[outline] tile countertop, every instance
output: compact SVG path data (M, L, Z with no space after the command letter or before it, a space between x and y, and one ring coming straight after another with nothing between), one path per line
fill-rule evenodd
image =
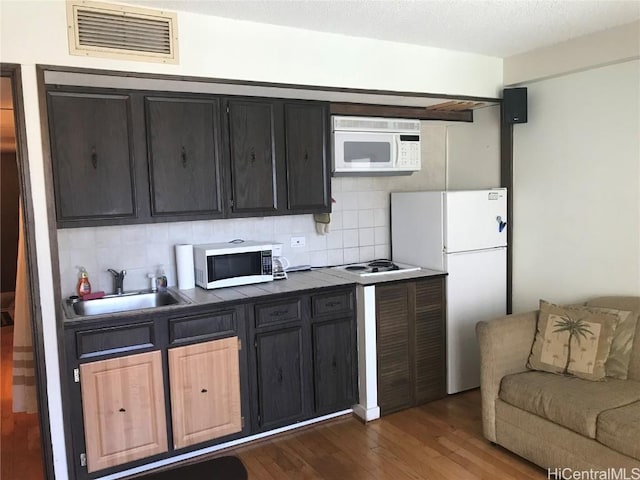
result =
M425 269L415 271L359 277L343 270L328 268L319 268L308 271L290 272L286 280L278 280L244 286L207 290L197 287L193 289L178 291L184 296L188 298L195 304L204 304L255 298L269 295L285 293L292 293L328 287L335 287L355 284L370 285L395 281L415 279L432 276L447 275L443 272Z
M446 273L427 269L384 275L377 275L365 277L360 277L341 270L329 268L319 268L308 271L290 272L287 279L235 287L230 287L208 290L197 287L193 289L181 290L171 286L169 290L188 300L190 303L160 307L152 309L142 309L101 315L69 317L65 316L65 323L80 322L91 320L110 319L135 316L161 310L166 311L226 302L248 300L279 294L293 293L326 288L360 284L366 286L389 282L415 279L432 276L446 275Z

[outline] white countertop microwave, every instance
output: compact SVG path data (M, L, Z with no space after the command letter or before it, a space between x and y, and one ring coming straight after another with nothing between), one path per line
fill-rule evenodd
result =
M332 116L333 170L334 175L381 175L408 174L421 169L420 132L420 120L387 118Z
M265 282L273 280L272 261L272 244L264 242L248 241L193 245L194 258L195 284L205 289L211 289Z

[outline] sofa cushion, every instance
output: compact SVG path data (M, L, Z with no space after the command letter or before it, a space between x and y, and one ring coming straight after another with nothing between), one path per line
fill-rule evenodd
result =
M531 371L504 376L502 380L499 396L505 402L591 438L596 439L596 424L598 416L603 411L627 405L640 400L640 382L628 380L608 379L604 382L593 382L574 377L557 375L544 372Z
M589 306L594 306L618 309L633 312L637 318L640 313L640 296L610 296L608 297L599 297L591 300L586 304ZM628 378L640 381L640 320L637 323L628 370Z
M634 402L634 403L602 412L598 417L597 424L597 432L596 439L601 443L619 452L634 458L640 460L640 402Z
M591 306L589 308L593 310L617 315L618 321L614 333L609 354L605 364L605 376L621 379L627 379L628 375L628 370L637 323L637 316L635 312L608 308Z
M601 312L591 311L585 307L579 308L561 307L541 300L535 338L527 364L527 368L555 373L569 374L589 380L602 380L605 376L605 363L608 357L613 337L618 320L616 315Z

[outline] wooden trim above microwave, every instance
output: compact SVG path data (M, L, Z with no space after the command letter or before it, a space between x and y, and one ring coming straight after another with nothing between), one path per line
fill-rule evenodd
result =
M399 106L377 105L350 103L330 103L330 114L335 115L343 115L372 116L394 118L409 118L423 120L438 120L468 122L473 122L473 110L441 110L429 109L429 107L411 107Z

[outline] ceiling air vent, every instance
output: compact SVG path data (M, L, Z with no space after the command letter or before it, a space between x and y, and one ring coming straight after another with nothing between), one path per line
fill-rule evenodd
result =
M67 0L68 29L70 54L75 55L115 58L165 63L178 63L177 17L175 13L87 1Z

